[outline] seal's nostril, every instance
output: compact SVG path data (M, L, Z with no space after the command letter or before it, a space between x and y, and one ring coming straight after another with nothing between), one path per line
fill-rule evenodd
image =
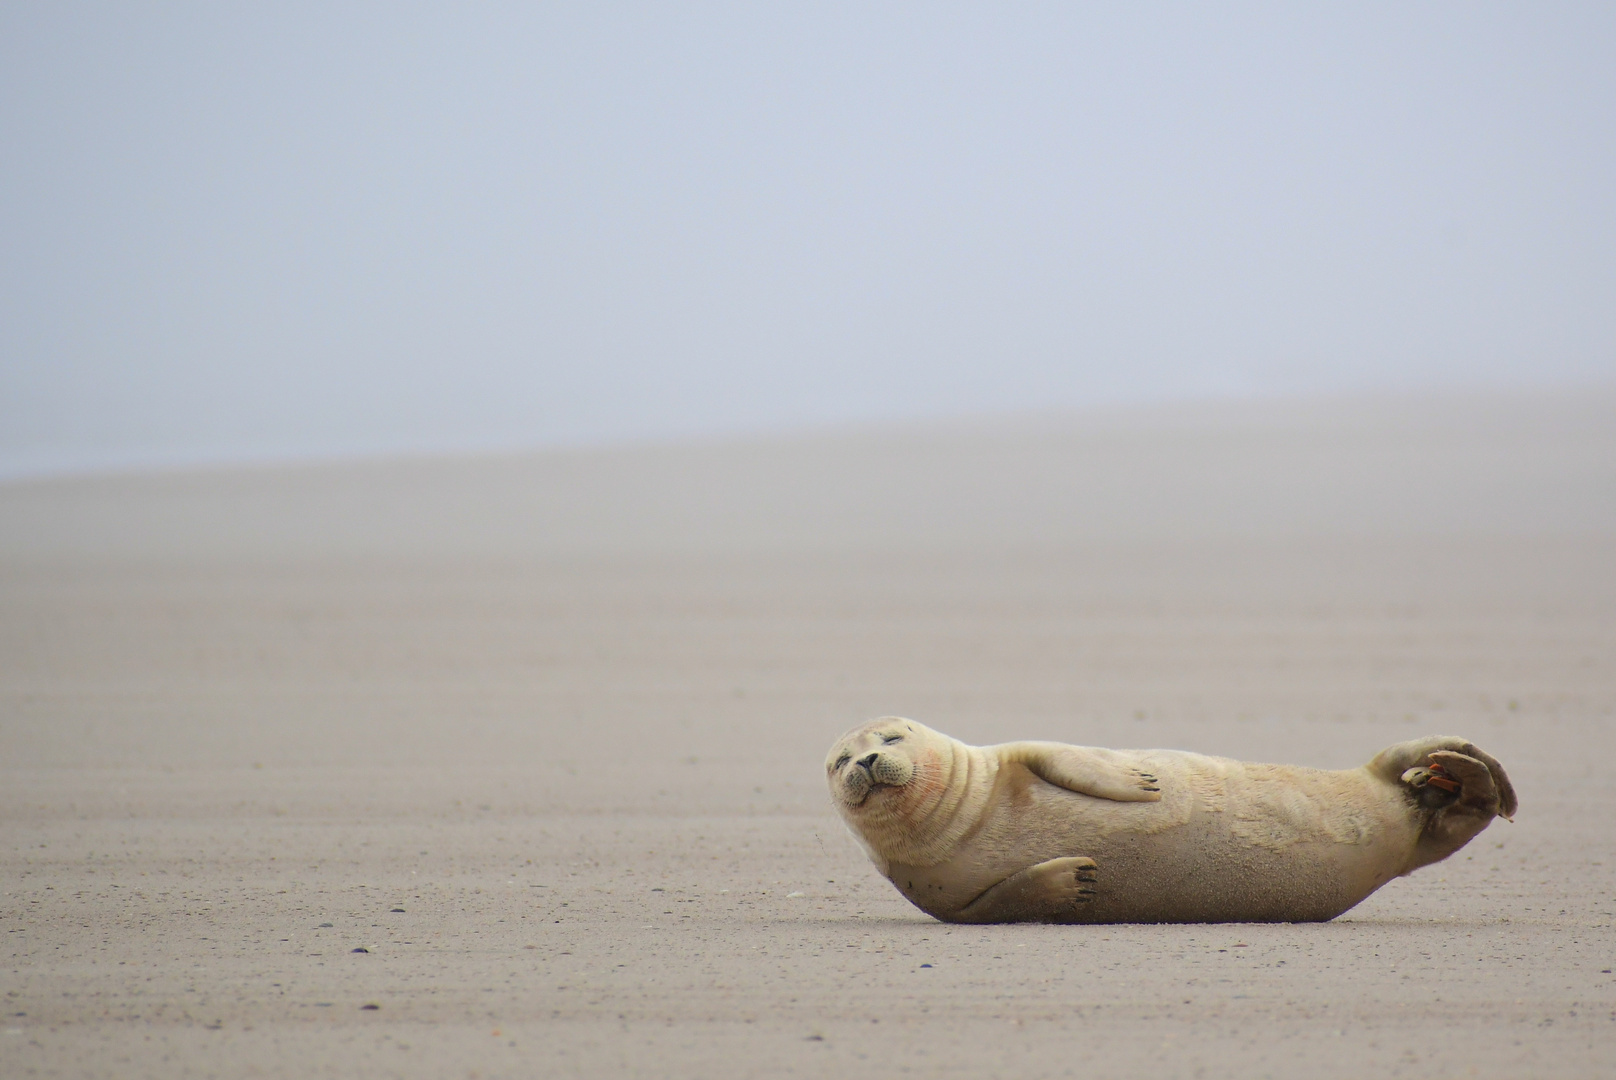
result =
M868 770L871 769L879 757L878 753L872 752L856 763Z

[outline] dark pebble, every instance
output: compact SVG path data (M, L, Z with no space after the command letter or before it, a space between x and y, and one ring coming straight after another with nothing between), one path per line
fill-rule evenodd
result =
M369 951L368 948L363 947L359 947L351 950L354 953L363 953L368 954Z
M397 907L390 909L392 913L404 913L405 909L401 907Z
M363 1005L360 1007L361 1011L374 1011L379 1010L379 1005L372 1003Z
M331 928L335 925L330 922L326 922L319 924L319 928Z
M931 968L934 966L929 963L925 963L920 965L921 968Z

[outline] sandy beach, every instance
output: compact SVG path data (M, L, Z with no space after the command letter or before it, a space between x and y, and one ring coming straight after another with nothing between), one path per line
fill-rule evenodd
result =
M1605 1077L1616 1071L1616 501L1616 391L1209 406L895 426L673 446L12 481L0 485L0 1066L4 1076L810 1076L852 1069L933 1076L1282 1077ZM836 735L866 717L905 714L972 743L1035 737L1347 768L1391 742L1433 732L1467 735L1505 762L1522 798L1516 823L1497 822L1455 858L1395 882L1328 925L947 927L911 908L871 867L828 806L821 759Z

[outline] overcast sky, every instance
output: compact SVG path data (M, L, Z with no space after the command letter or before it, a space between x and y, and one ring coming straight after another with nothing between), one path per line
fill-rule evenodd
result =
M767 430L838 422L1187 398L1616 380L1616 4L1375 4L708 5L39 4L0 7L0 472L526 446Z

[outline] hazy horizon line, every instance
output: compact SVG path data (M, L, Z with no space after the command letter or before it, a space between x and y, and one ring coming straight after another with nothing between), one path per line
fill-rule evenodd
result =
M915 429L996 424L1020 420L1050 422L1087 417L1140 422L1180 413L1212 412L1243 407L1362 407L1407 405L1423 401L1470 402L1516 398L1546 399L1585 394L1616 394L1616 378L1575 378L1566 380L1340 388L1325 390L1260 389L1119 396L1078 403L957 410L890 411L826 419L706 425L703 430L668 428L640 433L477 443L473 440L437 445L407 444L236 451L120 451L109 453L0 455L0 485L14 486L63 481L241 471L316 469L333 466L507 458L642 450L691 448L869 434L886 425Z

